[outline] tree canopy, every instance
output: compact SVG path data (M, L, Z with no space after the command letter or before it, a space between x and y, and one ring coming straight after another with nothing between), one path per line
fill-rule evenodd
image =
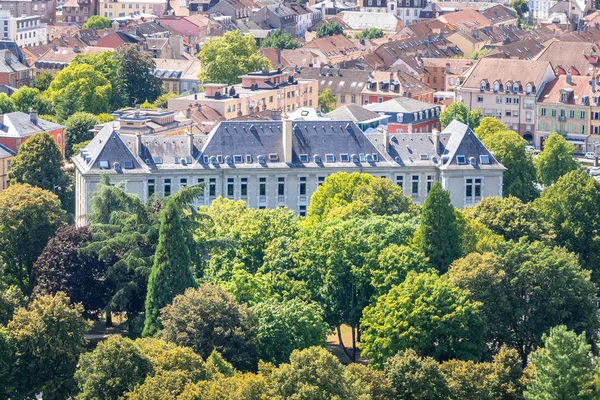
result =
M328 113L334 110L337 102L335 95L333 95L330 89L326 89L318 96L318 101L319 107L323 113Z
M544 148L534 161L539 182L545 185L550 185L556 182L560 177L569 172L578 169L579 163L574 159L575 147L570 143L561 135L552 132L544 141Z
M65 156L68 160L74 153L73 150L73 146L82 142L91 140L93 138L93 134L90 130L97 124L99 123L98 118L92 114L84 112L77 112L69 117L65 122L65 126L66 130L65 135Z
M344 33L342 26L338 23L333 21L329 21L325 20L325 22L317 29L316 33L316 37L319 38L337 35L341 35Z
M360 32L355 35L355 38L360 39L362 38L367 39L374 39L381 38L385 35L384 34L383 30L378 28L366 28Z
M442 129L451 123L455 119L465 124L469 125L472 129L476 129L479 125L482 118L482 113L481 109L477 109L469 111L468 107L462 102L453 102L445 108L443 112L440 115L440 121Z
M92 29L97 30L101 29L110 28L111 24L110 19L107 18L103 16L97 15L93 15L88 18L88 20L82 25L82 29Z
M302 46L300 42L291 35L289 33L281 31L280 29L275 29L262 43L262 47L267 48L280 49L278 50L287 49L296 49Z

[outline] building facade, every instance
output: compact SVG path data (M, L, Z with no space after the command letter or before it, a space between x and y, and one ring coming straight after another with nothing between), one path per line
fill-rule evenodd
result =
M11 162L12 158L17 154L8 148L0 144L0 191L1 191L7 188L9 184L8 174L10 170Z
M64 135L65 126L39 118L37 111L33 110L29 113L17 112L7 113L0 116L0 144L14 152L17 153L21 144L37 133L44 132L48 133L54 140L63 155L65 150Z
M115 18L129 16L136 14L151 14L157 16L162 16L165 12L167 8L167 0L161 0L99 0L98 9L98 13L108 18Z
M415 100L407 97L399 97L380 103L375 103L364 106L368 110L387 116L387 132L400 134L407 133L425 133L440 129L440 123L439 118L441 111L440 106Z
M0 27L2 30L2 40L13 40L21 47L44 45L48 43L47 36L47 25L41 22L42 17L38 16L17 17L13 17L9 11L0 11Z

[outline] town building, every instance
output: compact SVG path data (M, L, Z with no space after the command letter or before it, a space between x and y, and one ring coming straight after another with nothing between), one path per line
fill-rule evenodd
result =
M215 110L226 119L230 119L241 116L250 115L256 112L268 110L278 110L290 112L302 107L317 107L318 101L318 82L314 80L297 79L291 72L279 70L267 70L248 73L241 77L242 83L237 85L217 84L203 84L204 92L168 99L168 106L169 110L183 110L194 104L206 105Z
M76 222L81 225L88 223L86 217L90 210L90 199L104 173L115 183L123 182L126 191L135 194L144 202L154 195L161 197L172 195L185 186L201 184L205 187L204 193L197 201L197 205L209 205L219 196L244 201L252 208L286 207L301 215L306 215L311 196L330 174L337 172L362 172L389 179L403 188L404 193L416 203L422 203L436 181L449 191L452 204L459 208L476 204L484 197L502 195L502 177L505 169L485 147L467 125L454 121L442 132L415 134L390 134L384 130L365 135L353 121L294 121L285 119L281 121L223 121L208 135L162 136L120 135L108 125L98 132L89 145L73 158L76 171Z
M333 120L352 121L364 132L372 131L377 129L381 126L387 126L388 116L384 114L383 115L356 104L350 104L339 108L326 114L325 117Z
M600 46L594 43L584 42L569 42L555 41L551 43L535 57L536 60L545 61L550 63L556 75L566 75L597 76L599 72L600 62Z
M13 17L9 11L0 11L0 26L2 29L2 40L13 40L21 47L44 45L48 43L47 25L41 22L41 16L31 16Z
M10 149L0 144L0 191L4 190L4 189L8 188L9 184L8 174L9 174L11 163L12 158L17 154Z
M99 47L92 47L90 46L82 48L67 48L54 46L50 48L41 56L35 61L35 65L34 74L38 74L42 72L48 72L55 74L69 65L78 54L93 54L108 50L110 49Z
M89 17L97 14L97 0L68 0L64 3L62 11L63 21L69 23L76 23L82 25L87 21Z
M336 65L345 62L355 60L361 57L363 53L358 47L357 45L343 35L336 35L320 38L316 38L307 43L304 48L321 54L326 59L326 63L330 65Z
M39 16L44 23L56 23L56 6L58 5L55 1L49 0L0 0L0 10L9 11L13 17L24 17Z
M22 86L30 86L33 82L32 68L19 61L18 57L13 54L10 50L0 50L0 85L6 85L12 88L18 89Z
M366 83L369 78L370 72L356 69L328 68L323 67L319 68L310 67L306 68L295 69L294 76L300 79L314 80L318 82L319 95L328 88L336 99L336 108L342 107L349 104L362 104L362 92Z
M0 116L0 144L14 152L17 153L22 143L23 143L33 135L40 132L47 132L54 140L64 156L64 126L56 123L39 118L37 111L33 110L30 113L16 112L7 113Z
M180 115L173 111L165 109L141 109L138 107L118 110L112 113L114 120L107 123L116 132L120 134L162 135L182 135L186 131L195 132L195 124L190 115ZM96 134L100 130L107 124L98 124L93 129Z
M364 105L376 103L381 103L394 98L401 97L407 97L424 102L433 103L434 90L411 75L401 71L395 72L373 71L370 75L362 91L362 100Z
M168 0L98 0L98 14L111 19L121 17L131 16L142 13L145 14L151 14L157 16L162 16L167 9Z
M440 128L440 123L439 118L441 111L440 106L415 100L407 97L398 97L379 103L374 103L365 106L365 109L387 117L387 122L386 129L391 133L403 134L408 133L428 133Z
M317 8L310 7L304 3L292 3L288 5L296 14L296 36L299 38L304 38L307 31L312 28L314 24L322 20L323 17L321 9Z
M442 58L422 58L421 63L426 72L421 81L436 91L453 91L460 81L460 76L475 64L475 60Z
M197 59L155 59L156 67L154 71L154 75L162 80L165 93L179 94L196 93L199 91L199 84L198 76L200 72L200 61Z

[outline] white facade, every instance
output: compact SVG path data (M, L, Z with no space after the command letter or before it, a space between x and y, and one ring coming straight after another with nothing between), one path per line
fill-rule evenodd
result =
M0 11L0 27L3 40L13 40L21 47L43 45L48 43L47 30L47 25L41 22L41 16L19 17L12 17L9 11Z
M529 15L534 18L544 20L548 18L550 14L549 10L558 2L555 0L529 0Z

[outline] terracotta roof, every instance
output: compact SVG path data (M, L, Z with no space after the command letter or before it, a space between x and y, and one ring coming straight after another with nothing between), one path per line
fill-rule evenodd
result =
M500 4L498 4L485 10L480 13L494 24L503 23L503 22L517 19L517 13L512 9Z
M542 83L543 78L550 64L546 61L518 60L505 59L483 58L467 73L464 81L462 87L474 89L479 89L481 82L487 80L491 88L494 82L498 80L503 83L510 81L514 82L518 81L524 89L526 84L531 82L535 87L539 87Z
M497 47L490 52L486 57L497 58L505 58L527 60L533 59L545 48L535 40L529 39L531 40L524 40Z
M91 54L113 50L107 48L87 46L76 51L72 48L59 47L51 48L42 55L36 62L51 62L69 64L77 55L82 54Z
M377 94L391 94L389 85L382 86L380 83L394 81L398 82L399 86L399 91L394 92L400 95L406 94L412 96L422 94L435 92L434 89L426 85L410 74L400 71L395 73L386 71L374 71L369 80L376 83L374 91L366 86L362 93Z
M314 48L318 49L328 56L340 54L344 54L348 52L358 51L358 48L356 48L354 43L344 36L340 35L328 36L330 37L318 38L314 39L305 45L306 48Z
M435 58L422 58L422 64L425 69L429 70L432 68L443 68L449 72L457 75L462 73L470 68L474 65L475 61L466 59Z
M557 74L565 74L574 69L570 74L577 75L592 75L594 67L599 67L600 47L593 43L568 42L554 41L535 58L538 60L550 62L550 63Z
M438 19L443 22L449 24L458 29L464 29L468 30L473 29L477 29L488 26L492 25L492 22L482 14L472 9L467 9L455 12L442 15Z
M563 75L547 83L542 92L538 98L538 103L559 103L561 99L561 92L565 92L567 95L567 101L562 103L574 105L582 105L585 97L588 96L587 105L590 105L590 99L588 98L593 96L592 89L589 78L584 76L571 76L571 83L567 83L567 76ZM600 93L594 95L599 97Z
M420 21L418 22L407 26L407 29L409 29L413 32L415 36L437 34L442 33L442 32L447 34L453 31L453 28L447 25L443 22L437 19L433 19L431 20Z

